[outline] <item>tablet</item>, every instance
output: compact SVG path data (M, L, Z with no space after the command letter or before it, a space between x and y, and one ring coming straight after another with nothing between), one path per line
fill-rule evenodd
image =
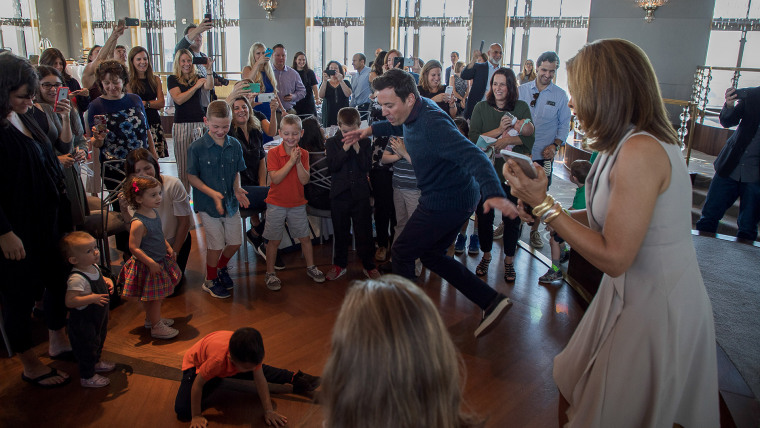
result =
M501 150L501 154L508 157L512 158L520 167L528 178L532 179L537 178L537 174L534 168L533 162L531 158L522 154L516 153L512 151L506 150Z

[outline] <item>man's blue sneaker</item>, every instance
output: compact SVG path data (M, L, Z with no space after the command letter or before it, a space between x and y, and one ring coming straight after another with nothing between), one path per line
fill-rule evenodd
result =
M468 253L471 254L479 254L480 250L479 240L479 236L475 234L474 234L470 236L470 241L468 249Z
M458 236L456 240L454 250L455 254L460 254L464 253L466 246L466 236L461 234L458 234Z
M217 272L218 279L220 280L222 285L228 290L234 289L234 283L228 273L228 269L226 266L218 269Z
M202 289L210 294L214 297L222 299L229 298L231 294L222 283L219 278L216 278L212 280L206 280L202 286Z

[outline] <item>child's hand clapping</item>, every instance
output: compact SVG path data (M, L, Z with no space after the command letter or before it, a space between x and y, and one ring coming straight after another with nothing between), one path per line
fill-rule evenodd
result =
M301 155L301 151L299 147L297 146L291 150L290 157L289 161L294 165L296 165L300 160Z

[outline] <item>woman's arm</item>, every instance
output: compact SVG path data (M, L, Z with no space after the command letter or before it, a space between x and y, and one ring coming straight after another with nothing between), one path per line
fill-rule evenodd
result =
M195 84L185 92L181 91L180 87L174 87L168 90L172 98L177 105L182 105L191 98L195 93L198 90L206 84L207 80L206 78L198 78Z
M323 76L321 84L320 83L318 94L319 98L325 98L326 88L329 77L324 73L323 72Z
M340 80L340 86L342 90L344 95L348 98L352 93L351 87L350 86L346 80Z
M259 180L259 186L267 186L266 179L267 181L266 160L262 158L259 162L258 176Z
M155 109L160 109L165 107L165 99L160 78L157 76L155 76L157 92L157 99L152 101L148 101L148 107Z
M123 20L119 20L113 31L100 50L97 57L90 63L86 65L82 75L82 83L83 87L88 88L92 87L95 83L96 79L96 70L100 63L105 60L110 59L112 56L118 41L118 39L124 32L126 28Z
M311 88L314 96L315 104L319 105L320 103L321 105L321 100L319 96L319 89L318 85L314 84Z

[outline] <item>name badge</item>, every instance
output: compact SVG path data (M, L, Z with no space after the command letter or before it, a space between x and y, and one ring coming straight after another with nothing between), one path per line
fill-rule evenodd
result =
M547 101L547 105L554 106L556 105L555 102L551 101Z

